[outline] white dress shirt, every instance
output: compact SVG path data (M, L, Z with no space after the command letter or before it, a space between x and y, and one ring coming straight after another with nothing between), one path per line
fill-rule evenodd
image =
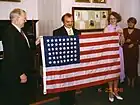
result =
M65 27L66 31L67 31L68 35L74 35L74 33L72 28L69 28Z

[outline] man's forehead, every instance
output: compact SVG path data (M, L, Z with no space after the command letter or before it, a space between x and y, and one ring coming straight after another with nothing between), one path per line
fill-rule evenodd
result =
M65 20L68 21L73 21L73 17L72 16L70 17L66 16L68 17L65 17Z

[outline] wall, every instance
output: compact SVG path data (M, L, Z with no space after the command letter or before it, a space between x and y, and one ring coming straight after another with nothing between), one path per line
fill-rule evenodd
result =
M68 13L66 12L72 13L72 7L91 7L95 8L93 7L98 8L110 8L114 11L120 11L119 8L120 10L119 6L120 8L120 0L107 0L107 3L83 3L75 2L75 0L71 0L65 1L67 0L61 0L61 16L66 13ZM96 33L102 33L100 32L93 32ZM92 32L87 32L90 33L94 33ZM86 33L81 33L84 34Z
M1 12L0 19L3 20L9 19L9 14L12 9L16 8L20 8L24 9L27 13L28 17L27 15L27 19L38 19L38 11L37 0L21 0L21 2L12 2L0 1L0 8Z
M122 25L122 27L126 27L127 26L127 22L126 24L128 18L132 16L136 18L138 22L137 21L136 27L140 28L140 16L139 12L140 8L140 0L135 0L135 3L134 0L121 0L120 3L120 13L122 17L121 27Z
M70 12L71 14L72 10L71 8L74 7L94 7L99 8L97 7L102 8L112 8L113 11L121 11L119 10L120 4L120 0L107 0L107 1L106 5L105 3L79 3L74 1L76 0L67 0L69 1L65 0L61 0L61 15L62 15L67 12Z
M76 7L94 7L105 8L109 8L109 7L113 9L111 10L118 11L119 11L119 8L116 8L120 6L120 0L107 0L107 3L105 4L99 3L101 4L95 3L75 3L75 0L38 0L38 9L39 25L39 35L52 35L52 31L57 28L61 26L62 25L61 18L61 17L64 13L69 12L71 13L72 12L72 8L73 6Z
M61 23L61 21L60 20L62 15L67 12L72 12L72 9L70 9L74 6L75 7L96 7L108 8L108 7L112 8L113 11L117 11L118 12L122 15L123 19L122 23L121 21L121 26L124 27L126 26L126 21L130 16L134 16L137 18L138 22L137 27L140 28L140 16L139 12L140 6L140 0L135 0L135 2L132 0L107 0L107 2L106 4L88 3L75 3L75 0L21 0L21 2L10 2L0 1L0 8L1 12L0 19L3 20L9 19L9 12L14 8L22 8L27 11L28 15L27 19L39 19L38 25L39 24L39 30L37 27L37 35L41 35L46 34L51 35L53 29L60 27Z
M140 28L140 13L139 15L140 5L139 7L140 3L140 0L135 0L135 3L134 0L107 0L107 3L105 4L99 3L101 4L95 3L75 3L75 0L61 0L61 17L64 13L69 12L71 13L72 11L72 9L70 8L75 7L92 7L107 8L111 8L113 12L114 11L115 11L121 14L122 18L122 22L119 24L123 27L126 27L126 20L131 16L133 16L137 18L138 22L136 26L139 28Z
M61 23L60 19L61 15L61 5L60 1L62 0L38 0L38 9L39 13L38 11L39 21L39 31L40 35L52 35L52 31L57 28L61 26Z
M21 0L21 2L12 2L0 1L0 9L1 11L0 16L0 20L9 20L9 15L10 11L14 9L15 8L20 8L24 9L27 13L27 19L30 20L35 19L33 20L38 20L38 6L37 1L39 0ZM37 27L37 37L39 35L38 28L38 24Z

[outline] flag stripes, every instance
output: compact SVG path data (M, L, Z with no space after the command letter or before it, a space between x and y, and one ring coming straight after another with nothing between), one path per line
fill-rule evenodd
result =
M81 35L79 36L80 56L80 63L69 64L67 65L54 66L46 67L44 62L43 64L43 78L44 90L44 94L71 90L76 89L92 86L108 82L109 81L113 80L119 77L120 68L120 64L119 49L118 38L119 38L117 33L105 33L103 34L91 34ZM45 50L44 49L43 42L43 39L41 39L41 50ZM45 57L42 56L43 61L45 62ZM43 51L42 52L42 54L45 55L43 52Z

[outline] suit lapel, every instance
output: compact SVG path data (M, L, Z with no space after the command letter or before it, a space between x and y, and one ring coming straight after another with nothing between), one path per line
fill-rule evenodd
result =
M68 34L64 26L62 28L63 35L68 35Z
M16 29L17 28L12 25L13 29L16 30L17 36L18 38L19 36L19 40L22 40L20 41L26 44L24 45L27 45L29 47L25 37Z

